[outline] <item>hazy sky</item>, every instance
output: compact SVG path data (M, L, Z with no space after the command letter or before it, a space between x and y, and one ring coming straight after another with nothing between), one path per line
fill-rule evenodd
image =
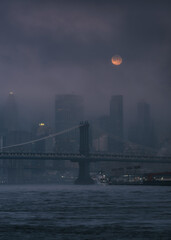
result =
M109 100L112 94L124 94L125 109L131 109L138 100L144 100L150 103L161 118L170 118L171 82L171 3L167 1L110 1L106 0L90 1L54 1L50 0L32 1L0 0L0 7L0 99L4 100L7 96L9 91L13 90L21 106L26 109L29 114L36 109L41 108L42 114L51 104L56 93L72 93L84 95L87 112L107 113L109 109ZM111 64L111 57L116 54L121 55L124 63L117 68Z

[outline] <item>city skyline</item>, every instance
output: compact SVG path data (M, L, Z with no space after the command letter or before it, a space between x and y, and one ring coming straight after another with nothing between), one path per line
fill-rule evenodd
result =
M96 142L92 149L97 149L97 140L101 142L101 149L107 149L104 151L114 152L114 147L116 152L120 152L124 151L123 144L126 144L130 142L151 148L161 152L161 148L164 153L169 152L170 140L168 133L161 132L160 125L158 125L149 104L141 101L137 102L136 111L133 118L129 122L125 117L126 108L124 96L120 95L112 95L109 103L108 104L108 112L106 115L102 115L91 118L87 118L83 113L85 109L84 100L82 96L71 94L61 94L56 96L53 112L51 116L51 124L43 119L39 118L40 121L33 117L32 121L30 121L29 126L21 126L19 123L23 122L23 114L18 107L16 103L15 95L13 92L9 92L9 98L14 100L11 105L17 108L18 122L16 131L12 131L11 126L15 125L11 122L9 129L4 127L2 119L5 119L1 110L1 128L0 132L1 136L7 136L7 139L13 139L11 143L14 144L24 142L18 139L24 139L23 136L27 136L26 139L28 139L29 131L33 139L35 139L37 129L44 126L49 129L49 132L59 132L74 126L87 119L91 122L93 131L92 140ZM58 147L55 151L64 151L64 149L68 149L68 151L78 151L78 133L77 132L58 138ZM15 141L13 135L18 136L16 142ZM9 110L4 108L4 113L9 112ZM14 119L8 117L11 121ZM52 149L55 147L51 147L47 149ZM13 113L13 109L9 109ZM38 112L37 115L42 114ZM65 144L62 144L64 140Z

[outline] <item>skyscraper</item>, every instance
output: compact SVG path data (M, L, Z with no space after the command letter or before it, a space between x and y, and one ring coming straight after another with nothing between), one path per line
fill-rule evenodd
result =
M38 138L37 139L48 136L50 133L50 128L44 123L39 123L34 130L36 131L33 134L33 139L34 139ZM47 152L48 148L47 150L48 142L50 142L52 146L52 140L53 139L44 139L46 140L39 141L34 144L34 151L37 152ZM52 152L52 149L51 150Z
M110 128L109 143L109 151L114 152L122 152L123 150L123 96L121 95L113 95L110 102L110 121L109 119L110 124Z
M154 131L152 123L151 115L150 106L148 103L144 102L139 102L137 106L137 140L138 144L139 144L150 147L153 146L154 140Z
M72 94L67 94L63 95L56 95L55 104L55 126L56 132L59 132L77 125L83 120L84 110L83 99L81 96ZM73 131L75 132L67 133L65 134L56 138L56 143L57 151L75 151L76 145L78 145L78 131Z

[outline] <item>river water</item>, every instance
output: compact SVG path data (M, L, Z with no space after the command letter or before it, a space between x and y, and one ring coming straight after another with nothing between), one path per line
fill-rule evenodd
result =
M98 185L88 186L66 185L22 185L18 186L0 186L0 239L21 240L30 239L34 240L43 239L85 240L87 239L96 240L133 239L161 239L159 240L171 239L171 187L149 186L108 186Z

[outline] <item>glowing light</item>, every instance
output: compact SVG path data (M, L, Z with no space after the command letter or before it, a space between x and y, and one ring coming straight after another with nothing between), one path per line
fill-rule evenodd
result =
M112 64L117 66L122 64L122 60L121 56L117 55L116 55L112 57L111 60Z
M45 126L45 124L43 123L39 123L39 126Z
M11 91L8 93L11 95L15 94Z

